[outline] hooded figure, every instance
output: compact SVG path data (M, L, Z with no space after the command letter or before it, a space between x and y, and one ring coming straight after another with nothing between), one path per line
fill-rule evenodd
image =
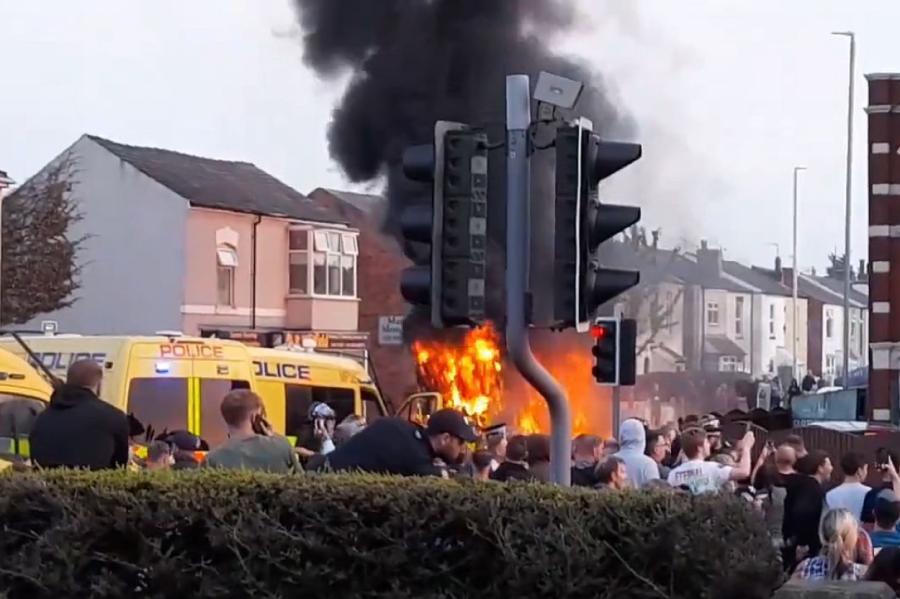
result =
M646 432L642 423L635 419L627 419L621 424L619 437L620 451L613 455L625 462L628 479L633 488L641 488L650 480L659 479L659 467L653 459L645 455L646 441Z

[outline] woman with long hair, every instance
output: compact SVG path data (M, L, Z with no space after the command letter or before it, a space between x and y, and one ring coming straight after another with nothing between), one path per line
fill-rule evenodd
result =
M827 512L821 522L819 531L822 547L820 555L806 559L799 564L793 578L818 581L829 580L861 580L866 573L866 566L857 562L857 545L859 537L859 522L847 509L835 509Z

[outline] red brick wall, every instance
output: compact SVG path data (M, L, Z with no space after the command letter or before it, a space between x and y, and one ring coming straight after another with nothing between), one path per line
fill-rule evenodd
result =
M400 271L410 265L394 238L382 233L378 214L364 212L323 189L317 189L308 195L312 200L334 212L340 219L359 230L358 285L361 300L359 310L359 330L369 332L369 345L370 355L383 393L398 407L404 398L415 389L416 380L414 363L407 346L380 346L378 342L379 316L404 316L410 307L400 295L399 286Z
M866 75L869 82L868 129L869 197L869 257L871 265L870 274L869 336L872 352L870 368L867 414L870 419L887 420L890 414L892 386L900 374L895 363L896 349L900 341L900 205L897 200L900 195L900 97L900 74Z

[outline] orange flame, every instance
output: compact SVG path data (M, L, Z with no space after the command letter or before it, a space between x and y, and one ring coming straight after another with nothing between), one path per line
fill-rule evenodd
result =
M515 431L524 435L550 431L549 415L544 399L514 372L506 372L503 368L501 348L496 330L490 325L471 330L459 344L437 341L416 341L412 346L421 383L429 390L441 393L447 405L465 412L477 424L482 427L502 419L514 424ZM591 375L592 359L590 350L577 344L568 343L564 346L537 352L540 360L566 389L573 415L573 431L575 435L586 433L606 435L610 433L610 404L604 390L595 385Z
M428 389L441 393L447 405L463 411L480 426L486 426L490 415L500 408L502 400L502 359L496 332L491 325L470 330L460 345L455 346L447 343L418 341L414 342L412 348L416 358L420 378Z

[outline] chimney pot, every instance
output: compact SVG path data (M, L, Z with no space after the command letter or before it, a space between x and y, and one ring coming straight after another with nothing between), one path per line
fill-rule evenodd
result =
M703 239L700 242L700 249L704 250L708 249L708 245L707 240Z
M660 230L658 229L653 231L652 232L652 245L653 249L658 249L658 245L660 236Z
M778 279L781 280L783 271L782 266L782 261L780 256L776 256L774 266L775 274Z

